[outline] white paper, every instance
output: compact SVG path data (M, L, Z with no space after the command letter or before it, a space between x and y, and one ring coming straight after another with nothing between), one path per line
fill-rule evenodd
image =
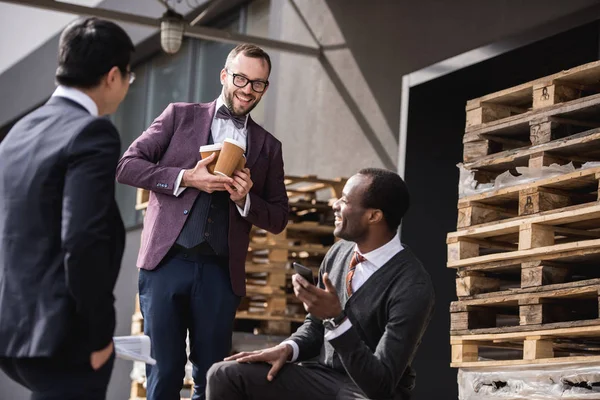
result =
M144 362L145 364L156 365L156 360L151 357L151 345L150 338L145 335L136 335L134 336L127 336L113 337L116 355L119 358L127 360Z

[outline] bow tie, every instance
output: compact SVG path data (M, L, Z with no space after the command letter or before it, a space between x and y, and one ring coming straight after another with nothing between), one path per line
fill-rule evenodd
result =
M229 109L223 104L217 111L216 118L227 120L231 120L237 129L242 129L245 127L246 121L247 116L241 116L233 115Z

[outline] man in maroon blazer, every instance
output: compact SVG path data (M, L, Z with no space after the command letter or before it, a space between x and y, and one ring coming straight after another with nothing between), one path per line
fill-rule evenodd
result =
M271 65L269 55L256 46L244 44L232 49L219 76L224 89L218 99L208 104L172 103L129 148L120 161L117 170L117 180L122 183L150 190L150 199L144 222L141 245L138 259L140 304L144 320L144 331L151 339L153 356L157 361L156 365L147 367L147 400L164 400L179 399L186 360L186 335L188 329L195 387L193 399L205 399L206 370L215 362L222 360L230 352L233 321L241 296L245 296L245 262L251 226L255 225L274 233L280 233L288 222L288 201L285 186L281 143L251 119L249 113L259 102L267 89ZM215 155L200 160L199 148L203 145L223 142L227 137L246 144L246 167L229 178L210 174L206 167Z

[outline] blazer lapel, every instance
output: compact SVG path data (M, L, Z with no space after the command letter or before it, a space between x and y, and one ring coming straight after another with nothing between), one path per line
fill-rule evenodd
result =
M246 167L250 168L254 165L257 160L261 150L266 137L264 130L260 129L258 125L249 117L248 123L247 136L247 141L248 145L247 154Z
M212 101L214 102L203 104L196 104L197 110L194 114L194 130L196 133L195 137L197 138L198 142L198 149L199 151L199 147L207 144L211 131L211 127L213 119L215 113L216 101ZM200 154L197 150L198 157L200 157Z

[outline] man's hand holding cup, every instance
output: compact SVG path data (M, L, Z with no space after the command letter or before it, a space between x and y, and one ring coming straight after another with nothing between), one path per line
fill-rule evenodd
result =
M213 161L217 154L214 153L209 156L199 161L194 168L185 170L182 179L181 186L188 187L193 187L197 189L208 193L212 193L216 191L227 191L226 184L233 185L233 179L229 177L220 175L213 175L207 170L207 166Z

